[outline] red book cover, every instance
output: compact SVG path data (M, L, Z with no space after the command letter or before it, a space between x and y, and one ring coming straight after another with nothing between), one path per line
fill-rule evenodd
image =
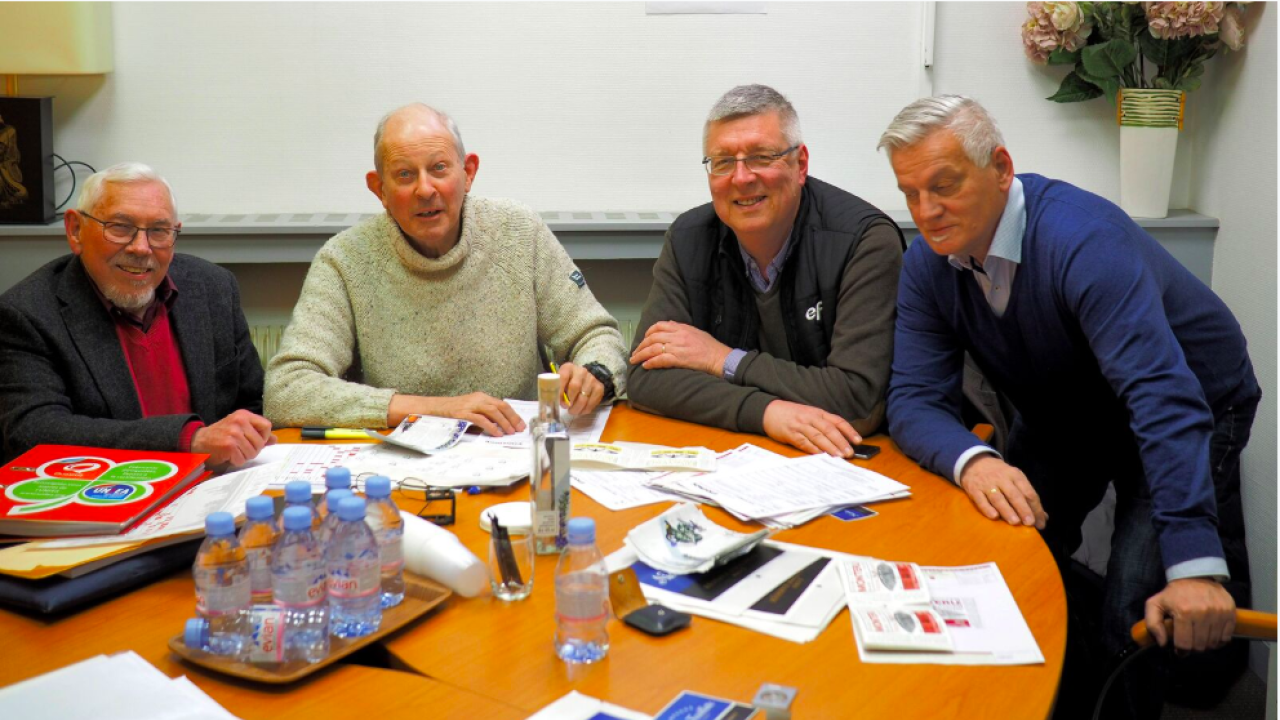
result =
M124 450L62 445L40 445L0 467L0 534L40 537L62 535L108 535L122 532L151 511L165 504L194 483L203 473L208 455L171 452Z

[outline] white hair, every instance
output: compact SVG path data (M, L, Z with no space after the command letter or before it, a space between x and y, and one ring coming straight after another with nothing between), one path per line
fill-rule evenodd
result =
M770 87L758 84L736 86L723 95L712 108L704 124L704 147L708 137L711 125L717 122L772 112L779 113L784 138L789 145L799 145L803 142L797 113L791 103L782 94Z
M107 184L157 183L164 186L169 194L170 202L176 209L176 202L173 191L169 183L149 166L139 162L121 162L95 173L84 181L77 203L77 210L81 212L89 212L95 209Z
M375 166L377 172L381 174L383 165L381 145L386 126L392 117L405 110L412 108L418 108L430 112L452 135L460 161L464 161L466 156L464 145L458 126L451 116L444 112L423 103L412 103L392 110L384 115L380 120L375 131L374 142Z
M939 129L949 130L957 137L969 159L978 167L985 167L989 164L993 151L1004 144L1004 139L993 118L976 100L962 95L944 95L918 99L897 114L880 138L877 149L887 149L890 155L897 149L913 145Z

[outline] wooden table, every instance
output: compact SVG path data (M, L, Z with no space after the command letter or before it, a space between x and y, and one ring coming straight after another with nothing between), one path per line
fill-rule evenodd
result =
M234 680L185 664L169 653L166 643L194 611L194 591L189 573L181 571L157 583L64 618L49 620L0 610L0 687L97 655L132 649L169 676L186 675L236 716L276 720L406 716L506 720L523 718L572 689L652 714L683 689L749 702L762 681L798 687L792 715L799 718L865 717L870 718L1045 718L1051 709L1061 669L1066 630L1064 593L1055 565L1035 531L984 520L953 485L920 469L885 438L873 438L885 451L865 465L911 486L912 499L876 505L879 517L847 524L827 517L777 535L778 540L924 564L959 565L996 560L1046 658L1045 665L1026 667L954 667L919 665L863 665L858 661L847 613L842 613L816 641L800 645L703 618L670 637L654 639L617 622L610 623L611 650L607 659L593 666L568 667L555 656L551 640L554 626L553 557L538 558L533 595L523 602L505 603L488 596L450 599L443 607L384 640L395 670L338 664L290 687L270 687ZM791 456L799 453L768 440L661 418L617 406L603 438L639 440L673 446L701 445L722 451L748 441ZM607 553L620 547L626 530L666 509L666 503L613 513L575 490L572 513L597 519L599 546ZM456 533L473 552L485 556L487 536L478 526L479 512L494 503L528 499L526 483L512 489L459 498ZM705 509L711 519L742 531L749 527L717 509ZM298 430L281 430L281 441L298 441Z
M533 594L523 602L506 603L487 596L450 602L432 617L384 643L395 659L406 667L453 686L494 697L533 712L572 689L651 714L684 689L749 702L763 681L797 687L792 716L799 718L863 717L870 718L1044 718L1049 714L1057 688L1065 644L1065 595L1054 561L1035 530L985 520L953 484L924 471L905 457L886 437L870 439L885 450L864 465L911 486L912 499L875 505L880 516L848 524L828 516L776 536L778 540L885 558L934 565L960 565L996 561L1047 660L1042 666L974 667L923 665L864 665L858 661L848 613L844 611L813 643L797 644L705 618L695 618L691 629L654 639L616 621L609 624L611 646L608 658L595 666L571 667L560 661L551 649L554 626L553 555L537 558ZM636 440L672 446L700 445L723 451L748 441L787 455L800 453L768 440L656 417L621 406L615 407L603 440ZM572 515L596 518L599 545L606 554L619 548L628 529L670 507L664 503L613 513L575 490ZM506 491L462 498L454 531L473 552L485 556L487 536L478 526L479 511L494 503L528 498L526 484ZM715 508L703 509L711 519L735 530L756 529Z

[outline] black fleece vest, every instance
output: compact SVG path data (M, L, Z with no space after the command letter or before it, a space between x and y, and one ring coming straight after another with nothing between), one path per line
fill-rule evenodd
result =
M825 366L835 322L839 288L845 269L857 248L867 227L876 219L890 219L872 205L855 196L810 176L802 190L801 202L792 234L792 246L778 281L783 320L792 360L802 366ZM728 346L750 351L759 349L759 320L755 301L735 235L718 218L711 203L686 212L670 228L672 249L683 280L694 325ZM856 308L846 308L845 312L856 312Z

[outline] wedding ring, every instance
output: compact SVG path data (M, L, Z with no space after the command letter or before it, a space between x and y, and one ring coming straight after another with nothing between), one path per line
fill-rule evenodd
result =
M666 352L666 343L661 344L661 354L665 354Z
M1000 492L1000 489L997 487L993 487L987 492L992 495L996 494Z

